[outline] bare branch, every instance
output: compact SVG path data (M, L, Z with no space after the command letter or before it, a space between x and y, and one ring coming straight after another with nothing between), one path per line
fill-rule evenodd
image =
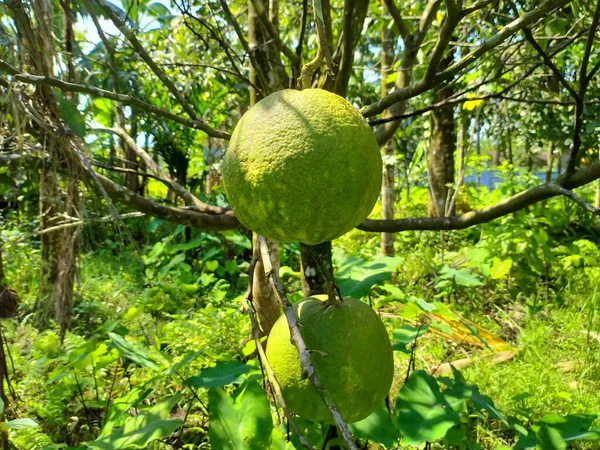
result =
M327 41L327 34L323 17L323 9L321 0L313 0L313 6L315 22L317 30L317 43L318 47L317 54L314 59L305 64L302 68L301 73L301 81L302 89L310 88L313 75L323 59L326 59L327 66L329 75L333 72L331 56L329 52L329 45Z
M429 0L426 6L423 14L420 20L418 32L413 36L413 40L412 45L419 48L432 23L436 16L441 0Z
M537 8L508 24L500 31L477 47L459 61L430 79L423 78L416 83L403 89L398 89L376 102L360 109L360 111L366 118L380 113L395 103L414 97L451 78L489 51L495 48L507 39L525 27L544 17L556 8L561 7L573 0L546 0Z
M292 65L296 65L299 63L297 55L289 48L284 44L279 35L279 33L274 24L270 21L267 13L261 0L251 0L258 16L266 30L269 36L275 43L277 47L288 59Z
M220 4L226 17L228 22L233 26L239 40L247 54L260 82L262 88L266 88L268 86L268 82L260 64L257 61L252 50L249 45L245 37L244 33L235 17L229 8L225 0L220 0ZM258 89L261 93L262 93L262 89ZM250 81L246 78L249 83Z
M394 0L384 0L389 12L392 17L393 22L406 45L406 44L411 36L411 33L408 27L408 25L403 19L400 11L396 5Z
M198 120L196 112L183 95L160 67L156 63L152 57L148 54L133 32L126 26L112 9L106 4L105 0L95 0L96 2L119 30L128 40L132 45L134 49L160 80L175 97L192 120Z
M300 30L299 36L298 43L296 47L296 54L299 62L298 65L299 65L302 59L302 55L304 39L306 31L307 19L309 14L308 9L308 0L303 0L302 7L301 25Z
M279 384L267 358L260 338L259 325L254 311L253 294L254 274L257 263L261 257L260 250L255 246L252 260L249 265L248 272L248 287L244 300L243 309L249 313L252 329L252 334L261 362L273 391L287 418L288 422L299 439L302 446L308 450L315 450L306 440L295 421L293 416L289 410L282 394L280 384Z
M284 313L289 325L291 341L298 350L301 366L304 373L310 380L322 395L336 425L341 434L343 439L351 450L358 450L351 433L347 425L343 419L337 407L325 389L317 375L311 361L309 349L307 347L299 330L297 318L295 314L291 303L287 297L279 279L273 268L268 246L266 240L260 235L257 240L266 274L271 284L278 294L283 305Z
M577 100L579 96L575 90L567 81L564 76L562 71L556 66L550 57L539 44L528 27L524 27L522 30L527 40L541 57L546 65L575 100ZM516 17L519 17L518 11L513 1L509 0L510 6Z
M573 0L546 0L537 8L514 20L493 36L485 41L474 50L465 56L459 61L438 75L442 80L449 78L463 69L469 66L470 64L488 51L496 47L508 38L512 36L522 29L537 21L538 19L546 17L553 10L564 6Z
M435 77L440 63L452 37L452 35L461 18L459 8L451 2L447 2L447 13L438 36L437 41L429 58L429 61L426 72L423 79L427 81L432 81Z
M476 3L470 7L465 9L461 12L461 16L464 17L484 8L489 5L493 3L496 3L500 0L483 0Z
M459 216L422 218L409 218L394 220L366 220L356 228L372 232L395 232L413 230L460 230L496 219L525 208L543 200L564 194L565 189L571 190L589 183L600 178L600 161L568 176L567 173L551 183L534 187L499 202L494 205L474 211L469 212Z
M127 173L142 177L146 177L154 179L161 182L166 183L168 180L161 178L158 176L150 173L137 171L138 170L132 169L112 166L96 160L91 160L92 165L109 171L121 173ZM2 157L0 156L0 162Z
M564 196L570 199L583 208L592 213L600 216L600 208L595 207L590 204L574 193L570 190L557 186L557 191L561 193Z
M114 201L118 201L123 204L131 207L140 212L172 222L200 229L218 231L231 230L240 227L239 223L232 213L228 212L223 214L208 214L199 212L195 210L172 207L164 205L133 192L98 173L94 173L91 181L98 182L110 197Z
M136 143L130 135L126 131L121 128L114 129L110 128L99 127L91 129L94 131L109 133L117 135L137 154L148 168L158 176L161 181L171 189L191 207L205 213L222 214L228 211L223 208L210 205L201 201L183 186L167 174L163 172L156 162L141 148Z
M600 2L598 0L590 28L578 77L579 84L579 88L578 92L579 96L576 100L576 104L574 113L573 142L571 151L567 165L566 174L574 172L577 162L577 157L581 148L582 142L581 135L583 130L584 114L584 102L589 80L587 73L587 69L592 47L596 36L596 32L600 19Z
M171 120L187 127L200 130L212 137L229 140L232 134L214 129L201 120L191 120L182 117L169 111L143 101L136 97L130 95L120 94L102 89L91 85L84 85L67 82L53 78L25 73L20 73L17 69L0 59L0 69L12 75L13 79L27 84L44 85L55 87L64 92L77 92L90 94L95 96L109 99L137 107L145 111Z

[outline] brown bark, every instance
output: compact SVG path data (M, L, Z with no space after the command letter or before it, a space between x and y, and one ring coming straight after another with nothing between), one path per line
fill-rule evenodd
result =
M280 66L274 73L273 64L268 61L276 61L269 58L275 57L281 62L278 49L275 56L271 45L266 45L266 30L263 29L259 18L254 7L252 0L248 0L248 14L249 18L248 29L248 44L254 53L254 57L269 81L270 86L260 86L259 77L256 70L251 65L249 77L251 81L250 90L250 107L260 100L260 94L253 85L258 85L266 93L283 88L283 84L286 77L285 72L281 74ZM253 296L252 302L256 311L259 321L261 336L268 335L275 322L280 317L281 303L277 294L270 284L261 259L256 264L254 271ZM268 238L267 242L272 259L273 268L278 274L279 266L279 243ZM270 11L270 19L276 26L277 22L277 13L276 4ZM257 246L257 235L253 232L253 247ZM265 8L268 8L268 2L264 2Z
M301 259L302 285L303 293L305 297L315 295L328 293L329 280L333 280L332 249L332 245L331 241L327 241L318 245L310 246L300 243Z
M383 166L381 197L382 220L394 220L395 188L395 142L393 138L390 138L381 149L384 164ZM384 97L388 94L388 76L392 73L394 57L394 34L392 30L388 28L384 28L381 33L382 44L381 63L381 96ZM394 256L394 233L381 233L381 254L388 256Z
M507 147L507 159L510 165L513 165L513 155L512 138L512 134L510 118L508 107L508 103L506 100L504 103L505 129L506 131Z
M271 285L269 281L268 276L265 272L263 262L259 259L254 270L254 280L252 288L253 296L253 303L259 322L261 336L265 336L269 334L274 324L281 314L281 302L276 292ZM279 253L280 249L278 241L266 239L269 248L269 252L272 256L271 260L273 267L277 274L279 273L280 263ZM253 233L253 247L256 247L258 234Z
M475 121L476 139L476 154L478 158L481 156L481 121L480 117L481 113L481 106L479 106L476 111ZM481 176L479 171L477 171L476 180L476 185L479 189L481 182Z
M337 71L333 85L333 92L344 97L347 95L348 86L351 75L353 71L353 66L355 49L361 36L361 34L368 8L369 0L345 0L344 5L344 16L343 29L341 37L341 45L338 45L339 50L333 54L333 64Z
M454 182L454 163L455 141L453 109L453 105L445 105L438 108L434 109L432 113L433 125L432 130L431 147L428 156L428 169L430 186L428 200L428 215L431 217L441 217L446 215L446 205L448 200L448 188L446 185ZM435 101L441 101L452 94L452 87L446 86L437 91L435 95ZM449 211L448 215L452 215L454 211Z
M547 162L545 178L546 183L550 182L553 168L553 159L554 147L554 143L551 139L548 143L547 152Z
M75 266L75 261L79 250L78 241L80 228L78 226L54 229L63 216L78 218L81 204L78 186L78 171L69 159L70 145L69 137L60 136L50 129L44 129L44 124L39 124L37 140L46 148L51 163L43 168L40 179L40 194L41 268L39 292L35 310L34 323L40 328L47 328L53 318L59 323L63 337L71 314ZM53 60L55 53L52 35L53 13L53 4L48 0L34 2L32 6L34 11L35 25L30 22L25 5L19 0L10 0L7 4L11 10L17 29L23 63L30 73L49 77L53 75ZM38 85L33 100L33 107L56 129L62 129L62 123L56 99L48 86ZM65 13L65 28L72 27L72 16L68 9ZM60 166L68 167L67 175L63 177L56 168ZM66 32L66 36L72 36L72 30ZM67 52L67 65L71 55ZM66 190L66 195L61 191L64 186ZM62 5L69 8L66 1Z

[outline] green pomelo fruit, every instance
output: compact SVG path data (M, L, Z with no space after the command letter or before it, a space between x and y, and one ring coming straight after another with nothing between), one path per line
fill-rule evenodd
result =
M261 235L283 242L297 241L311 245L334 239L349 231L367 218L378 198L382 177L382 162L378 145L372 130L358 111L342 97L320 89L295 90L287 89L272 94L260 101L243 116L234 130L223 164L223 180L226 194L236 216L243 225Z
M306 298L293 306L300 324L299 329L307 347L311 351L310 356L317 375L339 410L345 421L350 423L362 420L371 414L384 400L392 384L394 370L393 353L387 332L379 317L370 306L356 299L346 298L339 308L315 298ZM283 396L289 409L301 417L317 422L332 423L331 415L320 393L308 378L303 377L297 349L291 342L287 320L283 314L275 324L269 336L266 350L267 358L282 389Z

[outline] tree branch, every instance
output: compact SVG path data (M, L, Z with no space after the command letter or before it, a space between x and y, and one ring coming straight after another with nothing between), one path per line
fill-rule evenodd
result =
M587 68L596 33L600 19L600 1L598 1L596 7L590 28L578 77L579 84L578 97L576 101L575 109L574 113L573 142L571 151L567 165L566 173L568 174L574 171L577 163L577 159L582 143L581 135L583 130L584 114L584 104L588 83Z
M299 330L297 318L295 314L291 303L287 297L279 279L277 275L274 271L268 246L266 240L260 235L257 240L263 263L265 272L271 284L276 291L283 305L284 312L289 326L291 341L298 350L301 366L304 373L322 395L336 425L341 434L343 439L351 450L358 450L351 433L347 425L343 419L337 407L325 389L317 375L311 361L310 352L305 343Z
M575 90L567 81L564 76L563 72L559 70L550 57L539 44L528 27L524 27L522 30L527 40L541 57L546 65L553 73L573 98L576 100L580 97ZM509 4L516 17L519 17L517 8L513 1L514 0L509 0Z
M476 3L470 7L464 9L461 13L461 17L465 17L493 3L497 3L499 1L497 0L483 0Z
M248 286L242 309L249 313L252 329L252 336L255 342L256 348L270 384L274 392L274 395L281 406L291 427L299 439L302 446L308 450L315 450L306 440L295 421L293 416L287 407L285 400L282 394L280 385L266 356L260 337L259 326L254 309L253 296L254 274L257 262L261 259L261 254L259 248L255 247L252 260L249 265L248 272Z
M302 89L310 88L313 75L323 59L325 59L327 64L328 72L333 74L331 55L329 52L329 45L327 41L327 35L326 28L324 23L322 3L321 0L313 0L313 6L315 22L317 30L317 44L318 48L316 57L304 65L301 71L301 83Z
M231 11L225 0L220 0L220 4L226 17L228 22L233 26L242 46L248 55L251 63L257 75L262 89L258 89L263 94L265 93L261 90L268 88L268 82L261 65L257 61L252 50L249 45L245 37L244 33L235 17Z
M156 63L152 57L148 54L132 31L127 27L110 7L106 4L105 0L95 0L96 2L119 30L128 40L132 45L134 49L149 67L152 71L176 98L180 104L192 120L198 120L196 112L183 95L160 67Z
M557 186L557 191L561 193L564 196L570 199L583 208L592 213L600 216L600 208L595 207L590 204L574 193L570 190Z
M390 14L392 18L393 22L397 29L405 44L405 45L411 37L411 33L409 29L407 24L402 17L400 11L396 5L394 0L384 0Z
M561 7L573 0L545 0L539 7L506 25L503 29L485 41L456 63L430 79L423 78L416 83L403 89L398 89L376 102L360 109L360 111L366 118L380 113L394 104L416 96L449 79L467 67L484 54L500 45L502 42L512 36L523 28L544 17L556 8Z
M251 0L257 14L269 36L275 43L277 47L288 59L292 65L298 65L298 56L289 48L284 44L279 35L279 33L275 26L269 19L268 14L260 0Z
M144 197L118 184L98 173L95 171L93 175L88 175L89 181L96 182L104 189L111 200L119 202L151 216L156 217L172 222L200 229L216 231L232 230L241 226L231 211L223 214L208 214L199 212L195 210L172 207L161 204L153 200Z
M394 220L366 220L356 228L364 231L377 232L396 232L412 230L458 230L463 229L499 218L525 208L539 202L560 195L565 195L563 190L571 190L600 178L600 161L568 176L565 174L551 183L545 184L531 188L488 207L466 213L460 216L421 218L409 218Z
M137 171L138 170L126 168L111 166L100 161L95 160L91 160L92 165L109 171L121 173L125 173L132 174L137 176L151 178L161 182L165 184L168 180L161 178L158 176L150 173ZM0 155L0 162L2 159Z
M121 128L110 128L98 127L91 130L95 131L114 134L119 136L141 159L148 168L158 176L160 180L180 197L191 207L205 213L222 214L228 211L223 208L214 206L203 202L190 192L183 186L167 174L163 172L156 162L147 154L145 150L138 146L131 136L127 132Z
M214 129L201 120L191 120L182 117L169 111L143 101L130 95L120 94L102 89L91 85L84 85L67 82L53 78L25 73L20 73L17 69L0 59L0 68L11 75L13 79L27 84L52 86L64 92L77 92L90 94L95 96L109 99L136 107L152 114L169 119L190 128L201 130L212 137L229 140L232 135L229 133Z

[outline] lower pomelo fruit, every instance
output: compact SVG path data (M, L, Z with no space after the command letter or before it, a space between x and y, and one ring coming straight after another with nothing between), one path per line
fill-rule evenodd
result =
M315 298L306 298L293 306L299 321L299 328L307 347L311 352L311 359L317 375L339 410L345 421L349 423L359 421L367 417L384 401L392 384L394 369L392 347L386 330L379 317L370 306L356 299L346 298L339 307ZM275 324L269 336L266 351L267 358L282 389L283 396L289 409L301 417L316 422L333 423L329 411L320 393L307 377L303 377L297 349L291 342L287 320L283 314Z
M260 101L243 116L234 130L223 164L223 182L228 199L236 216L243 225L261 235L283 242L297 241L311 245L334 239L349 231L367 218L378 198L382 177L382 162L378 145L373 132L361 114L342 97L321 89L308 89L301 91L286 89L272 94Z

